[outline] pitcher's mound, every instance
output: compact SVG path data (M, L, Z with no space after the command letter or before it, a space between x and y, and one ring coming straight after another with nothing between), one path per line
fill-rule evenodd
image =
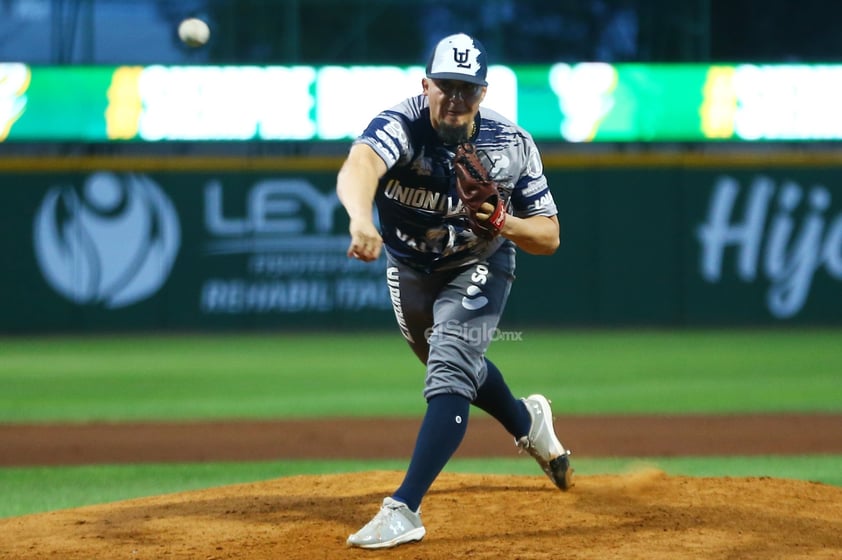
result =
M767 478L692 478L667 475L654 469L618 476L578 476L573 490L563 493L554 488L546 478L442 473L421 508L428 534L422 542L377 552L346 548L345 538L374 516L382 499L400 483L403 473L387 471L321 476L301 476L155 497L0 520L0 557L19 559L59 558L63 559L270 559L299 560L361 558L448 560L456 558L509 559L675 559L700 558L826 559L842 558L842 488L815 483Z

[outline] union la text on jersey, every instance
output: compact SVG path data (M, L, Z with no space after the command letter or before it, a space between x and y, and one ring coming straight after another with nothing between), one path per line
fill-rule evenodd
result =
M388 170L380 182L375 199L380 222L380 228L387 250L398 260L419 269L429 271L440 270L472 263L487 257L503 243L512 243L502 238L486 241L469 231L467 217L456 192L456 179L452 169L453 147L444 145L432 127L427 97L419 94L376 116L356 141L368 144L386 163ZM545 177L539 152L531 136L516 124L490 109L482 108L477 116L477 130L473 139L511 214L522 218L539 215L552 216L557 215L557 209Z

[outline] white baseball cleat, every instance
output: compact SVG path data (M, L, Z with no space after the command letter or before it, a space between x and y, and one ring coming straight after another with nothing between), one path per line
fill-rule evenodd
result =
M565 491L573 486L572 478L573 470L570 466L569 459L570 451L565 449L557 437L554 430L552 413L549 402L543 395L534 394L521 400L525 405L530 415L532 422L528 435L521 437L515 444L523 451L528 452L538 463L553 483L560 489Z
M416 512L411 511L407 505L388 497L383 500L381 508L374 518L357 532L348 537L347 544L351 546L369 549L387 548L410 542L419 541L425 536L426 531L420 519L420 509Z

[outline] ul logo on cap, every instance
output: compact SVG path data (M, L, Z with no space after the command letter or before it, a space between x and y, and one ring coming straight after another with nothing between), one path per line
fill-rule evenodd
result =
M458 67L469 69L471 68L471 64L467 63L469 59L469 55L470 49L466 49L461 52L456 48L454 46L453 50L454 62L456 62Z

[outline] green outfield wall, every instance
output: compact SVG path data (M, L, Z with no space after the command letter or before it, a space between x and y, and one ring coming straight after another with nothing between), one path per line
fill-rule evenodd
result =
M384 261L366 265L346 258L347 220L334 192L337 158L191 159L167 158L18 159L0 161L0 220L3 266L0 281L0 329L7 333L334 327L341 329L391 327L394 318L383 278ZM546 170L560 213L563 245L550 257L520 256L516 283L505 320L505 325L746 325L841 324L842 314L842 158L830 153L822 157L686 157L548 156Z

